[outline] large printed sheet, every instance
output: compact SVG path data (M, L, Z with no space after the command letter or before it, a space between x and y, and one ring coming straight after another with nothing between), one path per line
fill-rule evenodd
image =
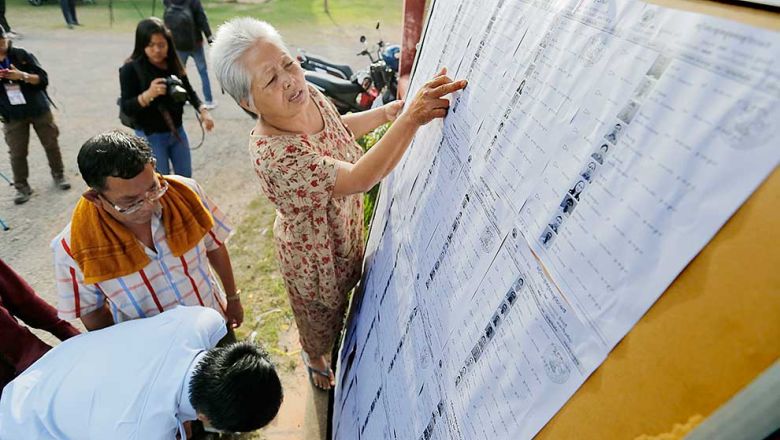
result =
M410 89L410 95L443 66L452 78L468 78L468 88L453 96L448 116L421 129L396 170L383 182L367 248L362 294L354 306L340 356L334 415L334 439L520 439L533 437L555 414L710 239L780 161L780 35L718 19L627 1L439 0L432 7Z

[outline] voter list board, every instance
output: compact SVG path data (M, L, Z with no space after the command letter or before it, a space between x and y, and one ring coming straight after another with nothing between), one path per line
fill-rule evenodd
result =
M777 166L780 154L776 141L780 130L780 34L727 21L631 1L439 0L432 5L410 88L410 96L444 66L452 78L470 80L467 89L452 96L448 117L421 128L396 170L383 182L367 246L364 274L340 352L333 424L333 439L520 439L533 437L555 414L742 203Z

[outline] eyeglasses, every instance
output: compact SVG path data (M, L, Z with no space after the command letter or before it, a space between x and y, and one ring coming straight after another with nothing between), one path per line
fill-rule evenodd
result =
M118 206L106 198L103 194L99 195L117 212L124 215L130 215L140 210L146 202L153 203L162 198L168 189L169 186L167 182L158 177L157 179L159 187L150 191L146 192L140 200L136 201L125 207Z

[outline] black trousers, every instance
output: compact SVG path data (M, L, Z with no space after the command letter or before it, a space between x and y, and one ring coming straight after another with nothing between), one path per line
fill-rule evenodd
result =
M75 0L60 0L60 4L62 11L64 17L67 24L72 25L79 24L76 15L76 7Z
M6 10L6 0L0 0L0 24L6 32L7 32L11 31L11 28L7 21L5 16Z

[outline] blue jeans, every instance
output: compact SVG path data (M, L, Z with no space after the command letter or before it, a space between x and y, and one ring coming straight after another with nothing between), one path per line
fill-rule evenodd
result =
M202 43L192 51L181 51L177 50L177 53L181 61L183 66L186 66L189 57L193 58L200 76L202 84L204 97L206 103L210 104L213 102L213 98L209 80L205 55L204 47Z
M182 126L178 127L179 141L171 132L146 134L141 130L136 130L136 135L145 138L150 144L157 162L156 167L158 172L164 175L171 174L170 168L170 164L173 164L174 173L181 176L188 177L192 177L191 155L187 135Z

